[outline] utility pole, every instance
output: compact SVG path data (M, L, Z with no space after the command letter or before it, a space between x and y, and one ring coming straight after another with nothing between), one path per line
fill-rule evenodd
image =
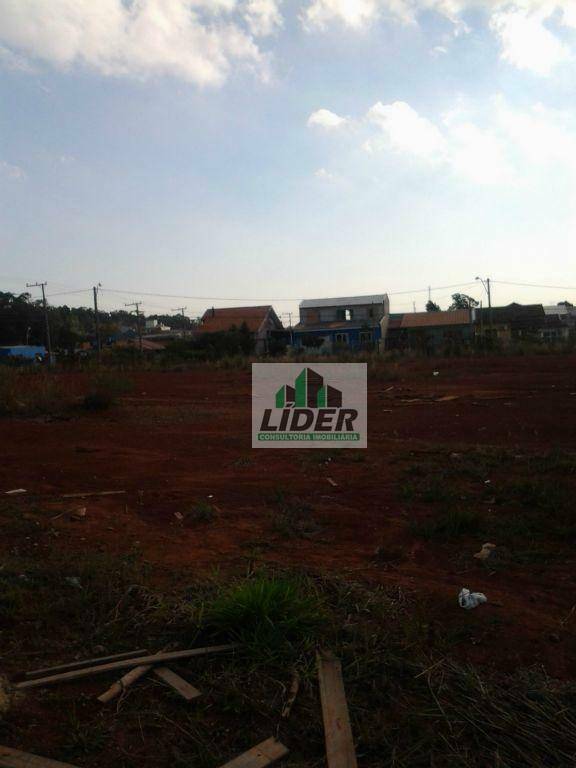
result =
M417 303L413 302L413 312L416 313L416 304Z
M140 322L140 306L142 302L133 302L124 305L127 307L134 306L136 315L137 323L137 329L139 340L139 345L140 353L143 354L143 344L141 327Z
M489 309L489 313L490 335L492 339L494 333L493 324L493 318L491 298L491 293L490 278L487 278L486 281L487 285L487 289Z
M292 347L294 343L293 341L293 337L292 318L292 313L288 312L289 321L290 339L290 343Z
M176 312L179 314L183 317L185 317L185 315L184 313L187 308L188 307L180 307L178 308L172 308L171 311Z
M101 361L101 342L99 321L98 308L97 297L98 293L98 289L101 285L99 282L98 286L93 287L94 307L95 323L96 339L97 357L97 361L99 365Z
M48 357L49 365L52 366L54 362L52 351L49 320L48 310L45 292L45 287L48 282L43 282L39 283L37 282L33 284L26 283L26 287L40 287L42 292L42 299L45 319L46 335L46 344L48 352Z
M488 300L488 309L489 331L490 341L492 345L493 339L493 335L494 331L493 326L493 318L491 298L491 292L490 279L488 276L485 281L480 277L477 276L475 279L481 282L487 294Z

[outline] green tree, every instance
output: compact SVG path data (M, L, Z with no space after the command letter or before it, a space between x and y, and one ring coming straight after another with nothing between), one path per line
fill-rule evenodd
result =
M452 303L449 308L450 311L462 309L468 309L479 306L479 302L472 297L465 294L456 293L452 295Z
M441 309L439 305L430 299L427 303L426 306L426 311L429 312L436 312L441 311Z

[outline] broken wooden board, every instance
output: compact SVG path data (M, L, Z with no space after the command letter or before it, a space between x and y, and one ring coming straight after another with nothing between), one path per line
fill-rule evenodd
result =
M22 681L14 684L16 690L74 680L84 677L122 669L126 669L149 664L153 665L163 662L189 658L199 655L229 651L239 647L237 643L228 645L214 646L163 653L121 660L95 666L65 672L56 675Z
M111 490L109 491L105 491L83 492L67 494L62 494L60 498L82 498L94 496L100 496L119 495L127 493L125 490Z
M77 768L70 764L57 761L3 746L0 746L0 768Z
M273 737L271 737L230 761L223 765L221 768L265 768L288 754L289 751L287 747Z
M329 768L357 768L357 763L348 710L340 661L330 652L322 651L317 654L320 691L325 735L327 760Z
M153 665L143 665L135 667L132 669L116 682L97 698L101 703L107 703L120 695L135 682L148 673L152 669Z
M293 675L289 693L281 713L281 718L286 719L289 717L300 688L300 675L295 671Z
M62 672L85 667L94 666L116 660L141 656L148 653L147 649L139 649L139 650L121 653L108 656L79 661L31 671L24 674L28 678L33 677L46 676L49 674Z
M154 668L154 675L159 679L167 684L172 688L183 698L188 701L190 701L201 696L201 692L179 675L177 674L167 667L163 666Z
M102 703L107 703L123 693L130 686L153 669L153 664L136 666L123 676L96 699ZM159 655L168 651L170 646L166 646L155 655Z

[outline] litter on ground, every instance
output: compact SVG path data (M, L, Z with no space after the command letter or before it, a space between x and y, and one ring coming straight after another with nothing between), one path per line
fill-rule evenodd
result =
M492 543L488 542L488 543L483 544L481 549L472 556L477 559L482 560L486 560L491 557L492 553L496 549L496 545Z
M467 610L470 610L475 608L482 604L487 602L487 598L482 592L472 592L467 588L462 588L458 597L459 606Z

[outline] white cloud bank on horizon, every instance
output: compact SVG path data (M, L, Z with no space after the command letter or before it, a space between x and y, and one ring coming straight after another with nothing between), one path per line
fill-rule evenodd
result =
M28 56L64 69L77 65L88 67L104 75L143 78L158 75L169 75L203 86L217 86L225 81L233 67L240 65L252 70L264 80L268 75L268 56L259 49L257 38L274 33L282 23L277 0L138 0L128 4L120 0L0 0L0 45L17 57Z
M518 185L524 183L535 173L553 166L559 171L569 174L576 183L576 118L568 112L546 108L540 102L525 110L511 106L502 95L497 95L482 105L461 102L452 110L433 120L421 115L410 105L402 101L385 104L377 101L357 123L364 133L363 149L375 158L380 155L395 155L429 172L449 173L470 183L481 185Z

